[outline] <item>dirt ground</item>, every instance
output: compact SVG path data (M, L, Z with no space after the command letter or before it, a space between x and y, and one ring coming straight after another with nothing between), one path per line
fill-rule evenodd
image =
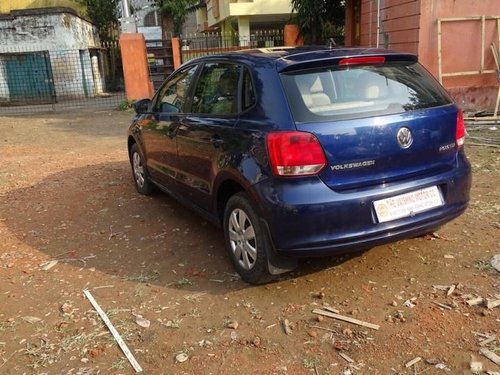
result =
M149 197L139 196L134 189L126 152L126 132L132 113L111 111L0 118L0 374L131 374L135 372L83 293L87 288L107 314L146 374L470 374L471 361L481 362L483 372L500 371L500 367L479 353L480 342L493 336L483 347L500 356L500 307L487 309L486 301L500 298L500 274L488 264L492 256L499 253L500 207L500 150L492 147L466 147L475 172L470 209L462 216L432 235L405 240L348 257L302 261L297 271L277 282L262 286L249 286L237 278L224 252L222 232L162 193ZM381 326L377 330L316 315L311 311L327 304L343 315ZM471 306L465 302L480 296L485 300ZM404 364L417 357L422 359L408 369ZM291 327L290 335L284 332L285 319Z

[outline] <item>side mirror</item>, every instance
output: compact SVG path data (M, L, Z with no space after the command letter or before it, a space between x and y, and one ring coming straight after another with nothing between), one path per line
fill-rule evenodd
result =
M147 112L149 108L151 101L150 99L146 98L145 99L141 99L134 102L133 105L134 108L136 113L138 114L142 114Z

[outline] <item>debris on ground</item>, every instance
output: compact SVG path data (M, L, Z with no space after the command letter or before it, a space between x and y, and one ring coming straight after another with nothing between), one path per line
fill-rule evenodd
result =
M145 318L141 315L135 315L135 323L144 328L149 328L151 323L150 322L150 321Z
M484 300L483 299L482 297L478 297L467 300L466 303L470 306L474 306L482 304Z
M473 360L470 364L470 369L473 374L480 374L483 370L483 366L482 362L474 361Z
M189 357L188 356L186 353L180 353L175 356L175 361L178 363L182 363L188 360Z
M422 360L422 358L420 357L416 357L405 364L405 367L408 368L414 365Z
M480 353L497 365L499 365L500 367L500 356L499 356L492 351L489 350L489 349L482 347L484 348L480 348Z
M347 322L376 330L377 330L381 327L380 326L375 324L366 322L356 319L338 314L333 313L331 312L318 309L314 309L312 312L316 314L317 314L329 317L339 320Z
M292 334L292 330L293 328L291 324L288 319L284 319L280 322L282 322L282 326L284 331L286 335L290 335Z

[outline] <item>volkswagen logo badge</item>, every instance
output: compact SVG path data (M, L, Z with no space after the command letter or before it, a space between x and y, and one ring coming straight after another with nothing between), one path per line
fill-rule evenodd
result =
M396 136L398 143L401 148L405 149L410 147L413 141L412 133L411 132L409 128L405 127L401 127L398 131Z

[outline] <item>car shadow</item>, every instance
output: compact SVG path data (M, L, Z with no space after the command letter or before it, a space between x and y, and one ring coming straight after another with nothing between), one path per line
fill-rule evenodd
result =
M222 230L209 223L165 194L159 192L151 196L141 196L135 191L128 162L110 162L65 170L52 175L37 183L5 193L0 203L4 226L22 243L45 254L48 260L57 260L79 269L86 268L127 280L164 286L181 286L188 290L213 294L219 294L250 287L240 279L234 270L225 252ZM341 257L314 259L301 261L297 270L279 279L286 280L303 277L336 265L355 255Z

